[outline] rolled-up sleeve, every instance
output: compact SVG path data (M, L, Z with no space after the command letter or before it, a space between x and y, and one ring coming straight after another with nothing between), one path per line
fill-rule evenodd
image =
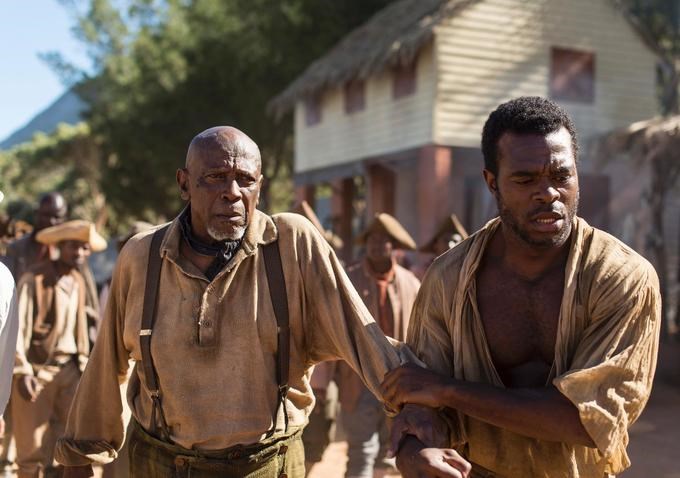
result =
M591 320L578 346L569 372L554 379L554 385L578 408L582 424L608 463L609 472L617 473L631 464L625 451L628 440L628 429L641 413L650 394L656 364L661 318L661 302L657 277L652 267L640 267L634 274L608 278L601 292L591 299Z
M55 457L60 464L71 466L85 465L92 463L108 463L114 460L124 441L124 423L121 393L121 386L126 382L129 365L129 355L123 343L123 324L127 288L124 253L119 259L115 269L109 297L100 331L86 368L81 378L70 412L64 436L59 439L55 451Z

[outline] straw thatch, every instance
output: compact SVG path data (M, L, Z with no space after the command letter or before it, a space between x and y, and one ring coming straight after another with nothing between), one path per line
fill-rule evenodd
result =
M294 107L296 101L306 97L312 97L327 88L338 87L351 80L363 80L390 67L409 64L414 61L420 50L432 39L435 27L445 19L457 14L467 7L482 0L398 0L377 13L364 24L351 32L326 54L309 65L307 69L281 93L271 100L268 106L268 112L279 118ZM611 4L621 12L644 43L657 55L661 55L660 51L648 32L627 10L619 0L608 0Z
M298 99L314 95L326 88L339 86L353 79L366 79L371 75L390 67L410 64L416 57L419 51L432 39L434 27L444 19L459 12L464 8L481 0L398 0L377 13L366 23L350 33L325 55L312 63L301 75L280 94L271 101L268 108L270 112L279 117L293 108Z
M661 157L670 156L674 162L680 151L680 116L672 116L670 117L658 117L634 123L628 126L614 131L604 136L595 144L596 150L596 157L607 158L620 153L629 153L634 160L639 163L647 163L657 160Z

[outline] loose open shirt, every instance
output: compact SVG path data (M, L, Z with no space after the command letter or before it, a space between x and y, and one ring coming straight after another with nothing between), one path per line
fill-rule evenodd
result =
M163 407L173 441L185 448L212 450L259 442L272 427L277 408L276 356L277 348L277 325L270 297L262 247L278 238L289 303L291 334L289 395L287 406L290 432L304 425L315 401L309 381L313 363L337 359L348 361L376 395L385 372L401 363L398 354L374 322L329 245L309 221L296 214L283 214L272 217L256 210L237 254L211 282L179 252L181 233L177 219L171 223L160 249L163 257L156 320L150 345L160 384ZM122 251L113 276L110 296L101 330L72 407L64 439L57 444L56 457L62 464L73 465L112 461L123 443L124 431L119 385L125 380L129 357L138 363L128 386L128 400L134 418L147 430L150 426L152 404L141 364L139 337L149 247L152 230L132 238ZM281 409L275 422L276 433L283 433L284 421Z
M661 306L657 276L651 265L631 249L613 237L590 226L583 219L575 219L571 240L550 382L578 408L581 422L597 447L592 448L529 438L458 413L448 413L450 431L449 444L473 462L503 477L600 477L621 472L630 465L626 450L629 427L639 416L650 394L657 356ZM421 359L435 371L463 380L504 386L494 367L477 306L476 291L476 273L487 245L500 223L496 218L477 233L436 260L424 278L410 323L407 342Z

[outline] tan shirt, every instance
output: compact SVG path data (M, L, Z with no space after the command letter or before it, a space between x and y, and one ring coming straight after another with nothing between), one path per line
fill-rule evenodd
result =
M217 449L260 441L271 426L277 405L276 361L276 321L270 298L261 246L275 240L278 234L289 304L291 332L290 387L287 406L292 430L303 426L315 402L309 381L313 364L325 360L344 359L359 373L376 395L385 372L401 363L398 354L379 329L352 286L330 246L309 221L296 214L280 214L272 218L256 210L238 253L212 283L179 252L181 236L178 220L172 222L161 247L163 257L157 315L151 348L159 379L165 413L173 441L186 448ZM132 238L122 251L113 276L106 314L90 362L84 373L69 418L65 436L57 445L56 458L66 466L111 461L123 443L124 429L118 385L125 380L129 357L138 362L127 392L133 416L147 429L150 424L151 400L145 385L139 342L144 287L151 231ZM283 417L279 414L276 431L283 431Z
M390 329L395 331L393 338L401 341L405 340L409 322L409 318L420 286L420 282L413 273L395 263L393 269L394 273L387 287L387 297L391 313L392 322ZM348 268L347 272L350 279L373 317L378 317L380 307L378 286L375 277L367 268L367 264L363 261ZM344 410L351 411L355 409L364 387L359 376L346 364L338 362L336 374L339 393L339 398Z
M81 369L85 366L89 352L89 346L86 311L86 300L85 281L79 272L75 270L60 279L57 275L54 262L48 261L35 265L24 274L17 288L18 292L17 306L19 319L19 333L16 350L14 374L33 374L41 366L54 360L59 353L78 353ZM66 293L60 285L68 282L70 293Z
M466 416L450 414L450 443L472 461L504 477L602 477L609 473L619 473L630 465L626 450L629 427L639 416L650 394L657 356L661 306L657 276L652 266L634 251L610 235L590 227L583 219L576 219L566 271L554 361L551 374L552 384L578 408L582 423L598 448L574 446L528 438ZM475 274L487 244L499 224L498 218L470 238L435 260L425 277L412 316L407 343L430 368L462 380L483 382L503 386L493 365L476 304Z

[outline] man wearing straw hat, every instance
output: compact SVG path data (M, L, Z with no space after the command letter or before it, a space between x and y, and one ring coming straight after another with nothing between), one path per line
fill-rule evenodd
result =
M437 257L449 250L468 237L468 234L456 214L451 214L442 221L433 236L423 245L417 251L428 254L432 254L432 258L423 264L419 265L417 268L413 270L417 277L422 279L427 269Z
M18 478L50 476L57 472L53 466L53 451L57 438L63 433L69 408L90 350L85 306L87 293L85 280L79 271L91 251L99 251L106 248L106 242L96 231L92 223L81 220L74 220L38 231L35 238L40 244L57 247L59 254L58 259L44 261L33 266L23 275L18 287L19 335L14 373L13 398L11 403L17 451Z
M348 275L374 318L386 335L401 341L405 340L410 315L420 284L414 274L397 264L394 256L395 250L415 250L416 244L404 227L392 216L386 213L378 213L357 241L365 246L365 258L347 269ZM374 468L391 469L391 464L386 458L388 443L386 420L382 404L369 391L362 383L360 379L346 364L339 363L337 377L340 395L342 424L347 435L348 451L347 477L373 478Z

